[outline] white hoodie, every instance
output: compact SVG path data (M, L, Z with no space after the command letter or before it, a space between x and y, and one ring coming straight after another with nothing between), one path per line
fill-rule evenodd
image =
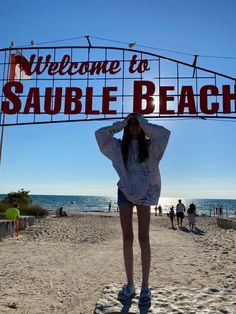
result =
M100 150L105 156L111 160L116 171L120 179L117 184L119 188L128 200L134 204L141 205L154 205L158 203L161 189L161 182L159 168L159 163L165 151L170 135L170 131L164 127L149 123L150 122L142 116L137 117L140 126L147 137L151 140L148 149L149 157L144 162L140 163L138 161L138 141L135 139L131 141L126 168L124 163L121 148L121 141L113 136L116 133L122 130L127 124L126 120L114 122L112 126L103 127L97 130L95 134Z

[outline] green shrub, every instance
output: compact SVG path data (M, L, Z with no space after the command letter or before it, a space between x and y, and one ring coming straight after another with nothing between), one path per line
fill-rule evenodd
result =
M19 207L20 213L22 215L32 215L38 218L46 217L49 213L48 210L45 209L39 205L35 204L30 205L32 206L26 207Z
M29 195L29 192L31 191L27 191L23 189L21 189L16 192L12 192L8 193L6 197L3 200L3 204L5 201L8 205L13 206L16 204L19 206L17 207L29 207L32 203L32 199Z
M28 207L18 207L21 215L32 215L39 218L44 217L45 217L49 214L48 210L47 210L41 206L36 204L33 204ZM0 201L0 212L4 213L6 209L12 207L9 203L3 202Z
M22 189L17 192L12 192L8 193L6 197L1 201L0 202L0 212L5 212L6 209L15 206L13 205L17 205L20 211L21 216L22 215L32 215L39 218L44 217L46 217L49 213L48 211L41 206L36 203L32 204L32 200L28 193L31 191L26 191Z
M0 212L5 212L6 209L12 206L7 202L3 201L0 201Z

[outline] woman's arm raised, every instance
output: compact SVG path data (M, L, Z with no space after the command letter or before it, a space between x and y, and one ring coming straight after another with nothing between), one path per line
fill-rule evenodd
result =
M111 160L113 160L114 151L118 144L118 140L113 136L116 132L117 133L123 129L127 124L127 119L123 119L125 120L115 122L110 126L100 128L95 132L95 136L100 150L105 156Z
M156 156L159 161L162 157L165 151L170 135L171 132L167 129L165 127L150 123L142 116L138 114L136 116L141 128L142 128L147 137L149 137L151 141L151 145L155 146L154 147L154 151Z

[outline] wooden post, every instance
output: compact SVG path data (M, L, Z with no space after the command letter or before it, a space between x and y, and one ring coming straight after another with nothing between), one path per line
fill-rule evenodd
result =
M17 218L16 221L16 237L20 236L19 235L19 218Z

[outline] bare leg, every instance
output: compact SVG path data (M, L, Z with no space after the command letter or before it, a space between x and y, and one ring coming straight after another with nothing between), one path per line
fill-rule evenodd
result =
M141 249L142 274L142 285L148 287L149 283L149 277L150 267L151 257L150 246L149 237L150 215L150 206L137 206L138 224L138 236Z
M121 226L122 230L123 238L123 251L125 267L127 279L127 283L130 284L134 285L133 278L133 238L134 238L132 222L133 206L127 205L119 205L119 209Z

